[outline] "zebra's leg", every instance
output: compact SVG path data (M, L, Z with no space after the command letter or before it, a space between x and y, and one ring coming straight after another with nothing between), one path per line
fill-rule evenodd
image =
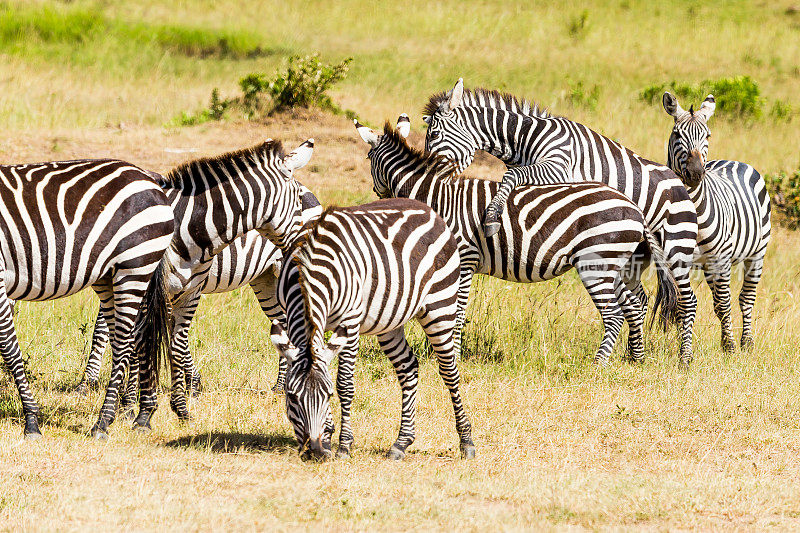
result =
M90 432L95 439L106 440L108 428L114 421L117 403L121 389L125 381L126 370L130 370L130 374L138 373L138 355L134 354L133 343L133 329L144 290L141 276L134 276L127 272L121 271L116 274L116 278L111 286L105 283L98 284L94 287L102 301L110 290L113 295L113 316L107 320L113 331L112 342L112 366L110 380L98 419ZM136 382L136 378L132 375L130 381Z
M460 440L460 450L462 458L471 459L475 457L475 447L472 438L472 429L470 421L463 404L460 392L460 376L457 364L459 357L455 342L455 328L456 322L446 307L442 307L437 310L427 309L418 319L437 357L440 375L449 391L453 406L457 432Z
M625 318L616 298L615 283L619 272L609 269L603 270L595 264L583 265L579 261L575 266L583 284L600 314L602 319L604 330L603 338L594 358L595 365L605 366L609 364L610 356L617 339Z
M268 271L250 283L256 297L263 312L271 321L270 337L272 342L279 354L278 361L278 373L276 381L271 390L277 394L284 393L287 364L286 359L283 355L287 349L291 349L291 345L286 328L284 314L277 298L277 287L279 268L270 268Z
M100 302L101 307L97 316L93 332L92 342L88 358L83 377L75 392L80 395L86 395L89 391L98 389L99 374L102 361L102 356L105 350L109 340L109 328L104 316L104 312L103 307L105 303L108 308L113 308L112 302Z
M741 346L743 350L752 350L754 346L754 342L752 334L752 311L755 303L757 287L763 271L763 257L753 259L744 260L744 276L742 288L739 297L739 303L742 314L742 318L743 328L741 340Z
M644 362L643 330L645 316L642 312L641 304L636 294L632 291L620 280L616 284L616 293L617 301L629 326L629 334L627 350L627 358L634 362Z
M405 339L404 328L400 327L392 331L381 334L377 336L380 346L395 368L402 393L401 423L398 437L388 453L388 458L395 460L400 460L404 458L407 448L415 441L415 417L418 382L418 360Z
M454 351L460 359L463 337L463 330L465 323L466 308L468 304L472 281L474 276L475 266L473 263L462 259L462 263L459 280L459 286L457 300L457 308L456 321L454 329Z
M349 458L354 440L351 422L351 410L355 387L353 376L355 363L359 348L359 335L350 335L350 340L342 349L338 357L338 368L336 385L341 409L341 428L337 456ZM334 433L331 428L330 434Z
M493 236L499 232L501 223L500 221L505 208L506 203L510 194L519 184L521 176L512 169L511 169L504 174L498 191L487 207L484 214L483 221L484 234L488 238Z
M731 264L729 260L725 259L719 259L705 264L704 273L707 282L711 290L714 304L714 311L721 323L721 346L724 353L731 353L735 351L735 345L732 334L731 299L730 283L731 273Z
M32 394L25 372L24 365L15 330L13 318L13 303L7 296L4 277L0 274L0 352L6 367L14 379L22 405L25 422L24 429L24 436L26 440L38 440L42 437L38 423L39 407Z
M627 264L621 271L621 275L622 281L627 288L638 300L640 304L643 320L647 317L649 298L645 290L641 281L642 275L651 262L647 252L647 245L646 241L642 241Z
M192 357L189 349L188 336L190 327L202 293L198 291L190 295L185 295L173 308L173 321L171 345L171 375L172 383L171 387L170 406L180 420L187 420L191 418L187 404L187 390L191 391L195 371Z
M680 364L689 365L693 359L693 341L692 337L697 305L697 299L692 289L690 278L694 249L696 245L696 229L692 232L687 229L681 232L677 229L687 226L686 218L688 214L680 212L669 214L668 226L677 228L674 233L666 232L663 249L667 263L678 287L679 298L678 305L678 317L680 340Z

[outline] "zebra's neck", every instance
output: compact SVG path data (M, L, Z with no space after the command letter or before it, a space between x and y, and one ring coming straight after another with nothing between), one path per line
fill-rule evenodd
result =
M531 142L538 142L538 132L543 131L547 126L547 121L552 119L535 116L531 116L516 112L488 107L466 107L458 109L462 121L472 134L478 148L497 157L505 163L511 165L533 164L538 153L535 146L530 146Z

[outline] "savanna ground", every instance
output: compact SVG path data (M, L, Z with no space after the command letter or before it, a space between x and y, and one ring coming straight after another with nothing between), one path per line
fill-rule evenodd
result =
M449 398L431 359L422 364L417 441L403 463L389 463L382 455L395 438L399 420L399 390L392 370L371 339L364 339L353 419L357 445L352 459L312 465L300 462L281 399L269 391L278 367L265 320L249 289L204 299L196 318L190 346L204 376L205 391L192 405L195 421L179 424L163 397L149 437L132 434L126 421L115 424L108 442L100 445L87 437L103 396L73 396L88 349L98 300L90 291L56 302L19 304L16 324L42 414L44 441L23 443L16 389L0 377L0 529L156 528L187 529L399 529L502 528L795 529L800 527L800 435L799 280L800 234L776 228L755 313L756 350L723 356L708 289L700 285L694 363L688 371L677 368L675 332L648 334L647 362L640 367L618 362L598 372L590 363L601 329L599 318L574 275L528 287L481 278L474 285L462 371L479 456L472 462L459 461ZM318 142L311 164L297 174L327 204L353 204L373 199L364 146L347 118L314 111L285 112L256 122L232 121L189 127L167 126L179 113L203 108L213 87L234 95L238 78L253 71L272 72L289 54L319 52L329 61L354 56L350 77L330 92L335 101L375 127L404 111L412 115L414 145L423 142L419 112L427 94L450 87L456 78L536 98L556 112L584 122L646 156L660 161L671 122L660 107L637 97L645 86L674 80L689 83L744 74L756 79L766 99L800 106L800 13L787 2L730 2L721 7L685 1L530 4L526 2L426 3L380 7L368 1L269 3L241 0L223 7L212 1L75 2L0 2L0 156L3 162L114 156L160 172L188 158L239 148L273 136L292 146L311 136ZM798 120L740 120L722 115L713 119L712 156L740 158L769 174L798 165ZM484 157L468 173L499 177L502 167Z

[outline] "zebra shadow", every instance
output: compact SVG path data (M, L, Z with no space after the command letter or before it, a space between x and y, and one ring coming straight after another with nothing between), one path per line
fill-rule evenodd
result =
M233 432L211 432L202 434L182 437L165 443L166 447L181 448L189 448L204 451L210 451L216 453L230 453L238 451L255 452L297 453L297 446L295 436L284 433L260 434L253 434Z

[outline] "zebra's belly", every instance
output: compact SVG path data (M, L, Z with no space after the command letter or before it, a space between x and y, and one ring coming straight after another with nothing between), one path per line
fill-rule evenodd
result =
M11 269L5 269L4 278L8 297L13 300L36 301L45 301L70 296L96 283L101 276L78 276L71 280L68 275L63 279L58 275L43 276L38 273L19 273Z

